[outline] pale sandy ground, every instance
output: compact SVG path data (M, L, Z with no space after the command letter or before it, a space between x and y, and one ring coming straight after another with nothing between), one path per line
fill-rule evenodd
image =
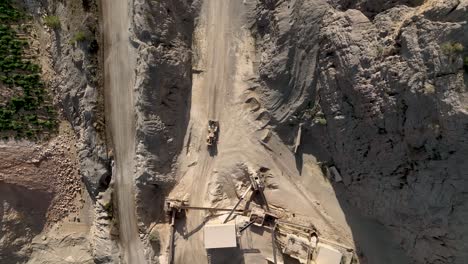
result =
M116 174L114 178L116 183L120 229L120 243L124 263L133 264L145 263L143 245L139 238L134 197L134 177L135 131L134 108L133 91L135 55L129 41L129 25L130 7L133 1L121 0L103 0L102 5L104 23L105 69L105 86L107 102L107 119L110 124L111 135L115 153Z
M309 165L311 171L299 177L293 153L274 136L268 144L270 151L258 141L266 131L263 127L265 123L261 109L253 113L243 102L250 96L248 92L249 84L248 80L254 75L254 45L247 28L243 27L243 4L239 1L231 1L227 4L220 1L208 0L204 3L195 36L195 68L204 72L193 75L192 106L186 142L190 142L186 154L181 157L180 182L170 196L175 197L183 197L187 194L192 205L209 205L209 184L215 187L218 176L213 172L235 170L239 163L248 164L255 168L262 166L268 167L273 175L268 184L277 185L277 189L266 191L266 197L270 204L283 208L298 215L310 217L323 234L352 245L351 231L347 228L343 213L339 210L331 188L325 189L309 177L313 175L319 175L319 168L315 165ZM207 263L207 257L203 246L202 227L205 212L197 211L189 211L184 232L192 236L176 236L175 263L187 263L196 259L196 263ZM244 255L246 263L265 263L264 256L271 255L271 236L267 234L260 235L249 232L246 246L250 253ZM210 156L205 145L206 126L208 119L215 119L220 121L220 137L217 155ZM323 207L328 206L319 204L316 193L304 187L305 181L313 182L317 193L328 195L334 217L330 216ZM233 205L236 200L235 194L227 202L223 201L224 205ZM230 258L229 252L225 252L226 257ZM223 189L229 189L225 182ZM237 189L233 182L232 190Z
M169 196L173 198L187 198L192 206L213 206L230 207L234 205L240 195L239 182L234 176L243 165L255 169L261 166L268 167L273 177L268 179L268 185L277 187L265 190L266 198L271 206L282 208L295 215L293 221L312 223L316 226L323 237L354 247L353 233L358 232L375 253L373 259L387 259L389 251L395 254L387 239L378 239L373 235L389 237L379 226L356 216L351 219L364 223L362 230L351 230L348 222L350 217L345 215L331 185L323 175L313 156L304 155L300 173L296 166L296 160L292 151L273 134L267 145L262 145L260 139L268 132L268 114L257 103L245 104L245 100L256 97L249 89L250 85L249 80L255 75L254 60L254 42L244 23L245 7L241 1L231 1L205 0L194 37L194 68L203 72L193 75L192 106L186 140L187 146L180 158L179 183ZM272 257L271 236L268 230L253 228L243 234L239 249L211 252L208 257L203 244L203 227L207 213L200 211L189 211L186 220L180 221L177 225L175 245L175 263L228 263L266 263L265 257ZM206 148L205 140L208 118L220 121L220 137L217 153L211 157Z

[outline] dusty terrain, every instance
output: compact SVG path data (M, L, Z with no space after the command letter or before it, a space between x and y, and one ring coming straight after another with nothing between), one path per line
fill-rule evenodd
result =
M255 94L251 92L256 84L252 81L255 77L254 66L255 49L254 42L245 26L248 8L240 3L227 5L221 3L206 1L202 7L195 34L195 53L194 68L202 72L193 75L192 105L185 149L180 157L181 169L179 173L181 179L169 197L174 198L188 198L191 205L231 207L248 183L247 172L262 167L268 168L272 178L267 179L268 186L265 195L270 206L284 209L295 216L294 221L314 224L325 237L339 241L353 247L352 234L339 203L330 184L323 175L314 156L304 156L299 168L296 163L296 159L290 149L275 135L271 136L267 142L261 142L262 138L271 131L269 113L260 107ZM184 263L193 258L202 264L208 260L203 248L202 229L206 216L203 212L194 211L187 214L187 222L180 223L175 245L176 263ZM240 250L259 250L258 254L252 253L239 256L239 252L226 252L226 257L215 256L220 263L230 261L236 263L242 260L248 263L261 263L267 257L271 258L272 250L268 245L270 234L258 235L252 233ZM221 129L220 142L216 152L212 156L207 149L205 141L206 122L209 119L219 120ZM376 250L382 253L396 247L390 242L376 243ZM371 232L364 231L363 234L372 237ZM286 201L283 197L290 197Z
M94 195L106 185L107 169L107 151L103 144L102 109L100 92L98 88L100 77L97 57L99 49L96 39L99 33L96 29L96 15L97 7L93 1L74 2L52 1L13 1L15 6L30 16L28 24L31 28L31 35L25 36L30 44L30 51L42 68L42 77L46 84L46 89L53 99L54 103L59 111L60 125L59 131L49 141L37 142L10 140L1 142L0 175L1 188L0 263L102 263L111 262L115 247L111 241L109 228L110 224L109 213ZM56 15L60 17L60 28L52 29L44 25L45 15ZM85 34L85 40L73 41L78 31Z
M270 263L276 258L278 263L298 263L287 254L282 254L278 243L273 247L271 228L251 226L241 234L237 248L205 251L203 231L207 224L224 221L227 211L189 209L176 216L173 249L170 253L170 218L164 208L166 198L184 200L190 205L213 208L232 208L250 186L250 176L263 175L265 182L264 197L247 195L230 221L239 225L253 207L269 208L283 221L314 229L320 238L347 249L354 257L353 264L465 264L468 258L466 218L468 185L466 178L467 134L468 0L357 0L229 0L104 0L100 1L18 0L16 4L30 14L34 28L31 46L42 67L42 75L59 113L60 129L51 139L41 142L7 140L0 142L0 263L168 263L173 253L172 263ZM206 148L207 120L219 121L219 140L213 149ZM45 16L57 16L61 25L54 27L44 25ZM329 175L332 167L341 175L338 181Z
M135 203L133 198L134 174L135 136L134 104L133 97L134 77L132 70L134 64L132 50L130 45L129 24L130 6L127 0L117 1L103 1L104 30L105 59L104 64L106 94L108 99L108 124L112 140L112 144L115 155L115 174L113 175L116 185L120 238L120 244L125 263L144 263L143 248L138 234Z
M88 216L80 214L81 210L85 205L85 201L80 198L85 191L78 175L76 151L74 144L76 140L69 126L63 124L57 137L45 144L36 144L29 142L5 142L0 145L0 181L1 217L2 221L1 232L2 241L0 245L1 250L0 259L1 263L15 263L27 261L30 254L37 251L36 245L31 245L32 239L41 233L45 234L49 232L54 235L65 217L70 224L79 223L89 227L90 223ZM70 257L78 257L77 252L71 252ZM62 247L57 242L57 248ZM62 237L59 230L58 236Z
M234 205L248 183L248 172L263 167L268 168L271 177L267 181L269 187L264 194L270 206L285 209L306 223L313 223L324 235L352 246L351 234L336 202L324 201L322 206L313 192L314 188L304 187L303 179L322 175L319 168L313 160L308 165L311 169L300 176L293 154L276 136L272 136L267 143L261 143L262 136L270 132L267 113L257 107L243 102L256 100L249 89L255 85L251 80L255 77L253 59L255 55L253 41L246 27L247 15L247 7L240 2L225 4L218 1L205 1L202 6L194 37L194 68L200 71L193 75L193 79L190 121L184 149L180 158L179 183L168 197L182 199L187 198L192 206L218 206L226 208ZM207 256L203 246L202 228L204 223L211 218L200 211L189 211L186 222L179 223L175 246L175 263L185 263L194 259L201 264L207 262ZM225 256L210 256L217 259L215 263L237 263L243 260L247 263L260 263L272 254L267 242L271 234L266 233L258 237L253 233L249 241L242 247L231 252L224 252ZM216 150L211 153L207 150L205 141L207 120L218 120L220 124L220 139ZM336 208L341 219L332 220L326 209ZM253 253L242 256L238 250L260 250L258 254ZM317 192L325 193L317 187ZM325 183L323 176L320 180ZM290 197L286 201L283 197Z

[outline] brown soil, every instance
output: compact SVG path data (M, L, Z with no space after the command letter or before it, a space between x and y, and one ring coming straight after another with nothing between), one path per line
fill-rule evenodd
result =
M47 143L39 144L23 141L16 142L12 141L0 143L0 186L6 185L13 186L52 195L52 199L46 215L46 226L58 221L71 213L78 211L78 206L74 200L81 191L81 183L78 175L75 145L75 139L71 130L64 123L60 127L60 135ZM43 201L37 197L36 200L31 198L30 202L39 204Z

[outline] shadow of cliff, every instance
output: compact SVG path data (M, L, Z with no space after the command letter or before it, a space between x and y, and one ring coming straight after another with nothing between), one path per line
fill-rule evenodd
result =
M338 201L345 216L347 222L352 232L354 242L357 248L356 254L361 264L383 263L390 264L409 264L413 263L397 242L394 236L389 229L377 220L363 215L359 210L351 205L346 198L345 189L343 184L339 183L333 185Z
M364 214L350 204L348 195L352 195L345 189L345 185L341 182L337 183L332 182L332 185L335 195L343 213L346 221L351 231L354 242L356 246L356 256L361 264L372 264L376 263L395 264L408 264L412 263L406 253L397 243L389 229L374 219L364 216ZM309 130L304 131L302 143L296 156L297 162L297 166L303 166L302 161L304 155L312 155L325 166L333 165L333 160L327 149L325 142L327 142L323 135L325 135L325 126L317 126Z
M0 251L0 263L5 264L23 263L27 262L28 258L27 254L18 254L26 251L22 248L29 245L34 236L38 235L44 229L46 222L46 217L48 209L53 198L53 195L44 191L33 190L20 186L2 182L0 180L0 237L2 241L2 248Z
M322 143L326 142L322 135L325 133L325 126L314 125L310 129L304 128L303 130L303 134L301 138L301 143L298 148L296 154L295 153L296 168L302 176L302 170L304 163L303 159L304 155L312 155L318 160L324 163L331 163L332 159L326 147L327 146Z

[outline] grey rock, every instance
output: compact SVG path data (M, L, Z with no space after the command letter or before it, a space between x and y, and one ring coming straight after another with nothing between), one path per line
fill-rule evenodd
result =
M280 1L261 1L258 7L255 24L261 87L258 92L263 95L262 105L272 113L274 129L287 142L294 132L288 125L291 116L301 116L309 102L317 103L327 122L324 130L316 129L316 125L305 120L306 137L328 139L322 142L327 152L321 156L324 162L332 163L340 170L346 190L337 197L359 208L363 214L376 219L392 230L399 243L415 263L465 263L468 258L467 198L468 182L468 166L465 161L468 153L468 117L466 89L467 75L462 62L468 46L467 31L467 2L446 0L422 6L416 1L329 1L330 6L318 1L296 1L292 4ZM465 47L464 51L445 51L443 45L459 43Z
M39 5L43 14L54 6L54 13L61 17L62 25L61 30L51 32L53 43L50 51L54 70L57 74L51 84L55 96L54 101L58 103L61 108L62 115L70 122L79 140L78 153L80 161L80 173L88 191L93 198L102 186L103 180L109 173L107 151L104 134L97 131L93 124L99 122L99 103L99 94L103 92L97 80L96 72L91 71L96 67L96 54L91 53L88 48L90 40L72 45L71 40L76 32L72 31L64 25L76 23L80 16L85 17L79 22L83 29L95 26L96 22L91 13L87 13L82 10L73 11L74 7L70 7L71 3L50 3L43 1ZM30 8L35 9L39 8L37 2ZM79 14L70 15L71 12L83 12Z
M135 86L136 90L137 142L137 173L138 183L143 184L149 183L163 186L169 186L175 181L167 174L170 174L177 150L181 150L188 120L188 113L190 102L191 74L191 56L190 52L194 22L193 8L190 1L167 1L151 2L139 0L135 2L133 24L132 30L135 34L134 42L137 48L137 61Z

